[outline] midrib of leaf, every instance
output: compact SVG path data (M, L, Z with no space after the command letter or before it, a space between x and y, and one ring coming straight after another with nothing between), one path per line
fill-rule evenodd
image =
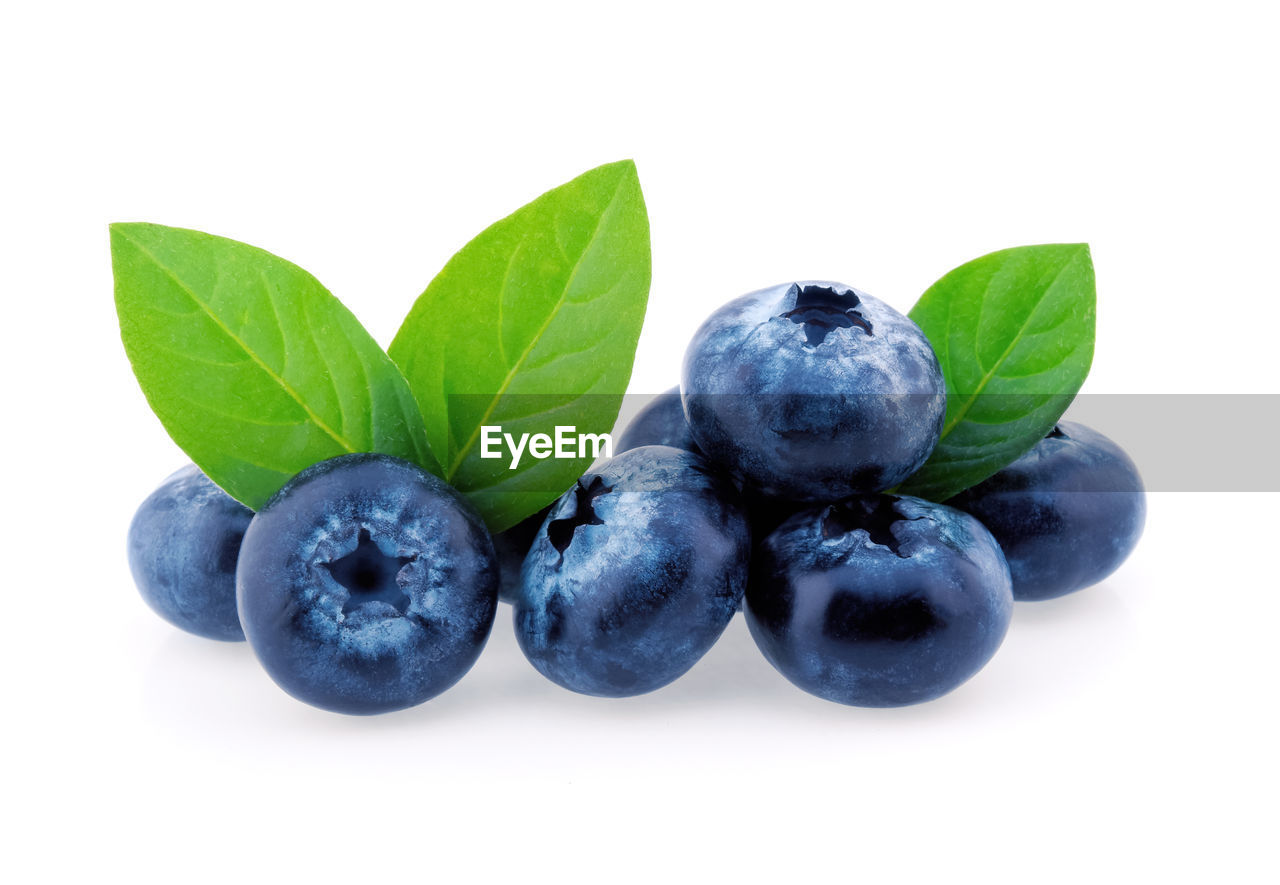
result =
M1013 351L1044 300L1066 270L1075 261L1074 257L1060 268L1050 283L1043 291L1004 351L997 359L979 382L976 390L963 401L961 408L957 410L955 417L945 423L939 438L946 438L954 427L963 420L985 388L996 374L999 368ZM950 332L952 313L949 309L946 334L949 354ZM979 323L986 298L979 306ZM976 335L975 336L975 359L977 358Z
M227 324L182 281L174 270L164 263L150 250L126 233L122 233L137 249L153 261L235 344L297 403L314 423L349 453L354 453L357 449L344 438L331 429L310 407L293 387L260 358ZM270 294L267 301L271 302ZM272 304L273 312L276 307Z
M474 427L466 443L458 451L457 455L447 470L444 479L451 482L466 456L479 438L480 428L487 423L521 367L531 354L539 340L561 309L580 269L598 236L606 216L610 215L625 179L624 175L618 182L605 208L598 218L596 224L557 301L536 333L530 340L517 360L510 368L498 390L487 406L484 414Z

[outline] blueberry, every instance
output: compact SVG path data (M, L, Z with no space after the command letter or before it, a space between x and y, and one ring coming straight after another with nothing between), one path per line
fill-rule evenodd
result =
M1019 600L1047 600L1096 584L1115 571L1135 548L1145 523L1146 505L1144 487L1134 463L1118 445L1100 433L1078 423L1061 422L1027 454L983 482L947 502L974 515L992 532L1004 551L1012 576L1014 597Z
M614 455L645 445L663 445L694 452L700 452L690 432L685 416L679 388L674 387L655 397L637 412L618 439L614 449Z
M524 560L546 516L550 512L551 504L509 528L496 534L492 538L495 550L499 572L499 600L509 603L513 602L518 594L520 583L520 575Z
M951 691L976 673L996 653L1009 625L1013 604L1008 569L996 541L974 517L943 505L905 496L869 495L795 514L758 546L753 562L745 609L749 629L768 661L797 686L820 697L845 704L873 707L899 706L930 700Z
M697 454L669 447L647 446L624 452L585 476L553 506L525 561L514 621L519 644L533 665L552 681L577 692L606 697L632 696L660 688L682 675L706 653L729 623L745 590L750 542L748 523L736 500L736 488Z
M835 282L803 282L780 285L742 296L716 311L697 331L685 353L681 389L692 436L706 455L747 480L765 495L811 502L833 501L853 494L885 490L907 478L924 463L939 438L945 413L945 386L937 358L921 330L909 319L874 297Z
M211 639L237 641L245 639L236 611L235 572L241 541L254 513L226 494L192 464L170 475L138 508L128 532L128 558L134 580L144 600L158 615L184 630Z
M449 688L471 668L487 639L496 610L497 570L491 539L479 517L453 489L414 465L385 455L346 455L313 465L286 484L255 516L245 536L236 578L240 616L250 645L270 676L289 694L312 705L342 713L369 714L415 706Z

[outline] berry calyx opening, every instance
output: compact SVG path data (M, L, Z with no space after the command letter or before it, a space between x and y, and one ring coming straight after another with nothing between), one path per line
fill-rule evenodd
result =
M901 558L908 558L907 554L901 553L901 540L894 534L892 527L895 523L910 520L899 512L896 506L900 499L890 495L878 495L851 499L829 506L822 517L821 524L822 538L826 540L837 538L856 530L866 531L872 543L886 548Z
M858 309L861 299L850 289L841 290L828 286L803 286L792 285L796 298L796 307L779 316L804 327L807 344L815 347L823 343L831 332L838 328L859 328L869 336L873 334L872 325Z
M568 516L552 520L548 526L548 539L562 557L572 542L576 528L585 525L603 525L604 523L595 512L594 507L596 499L611 492L613 488L605 485L602 477L595 475L578 479L575 488L574 512Z
M388 604L402 614L406 613L411 601L397 580L400 570L417 557L387 556L372 538L368 530L362 527L354 550L340 558L324 564L336 582L349 592L342 608L343 614L349 614L371 603L378 602Z

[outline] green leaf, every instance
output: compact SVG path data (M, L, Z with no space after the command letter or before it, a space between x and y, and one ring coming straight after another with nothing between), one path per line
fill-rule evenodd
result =
M421 419L405 379L353 315L309 273L256 247L198 232L149 224L113 224L110 231L116 302L124 345L144 394L172 438L212 480L245 505L257 509L295 473L323 459L352 452L380 452L413 461L434 472L440 471L428 447Z
M650 285L650 251L648 219L634 163L623 161L599 167L547 193L485 230L458 252L419 297L388 351L407 377L425 420L432 450L443 454L444 478L469 497L495 532L517 523L568 488L593 459L522 459L518 470L510 470L507 459L481 459L481 426L500 425L505 433L552 432L555 424L575 426L580 432L607 432L616 418L629 379Z
M1052 429L1085 380L1093 355L1095 327L1095 277L1088 244L1058 244L1021 247L995 252L956 268L930 287L909 314L931 341L940 361L947 386L947 412L941 440L926 464L900 487L901 492L941 501L983 480L1021 456Z

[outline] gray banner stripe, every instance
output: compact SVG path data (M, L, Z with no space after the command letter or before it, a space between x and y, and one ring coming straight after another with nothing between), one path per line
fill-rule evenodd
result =
M1077 396L1063 419L1083 423L1108 436L1126 450L1138 466L1148 491L1245 492L1280 492L1280 394L1089 394ZM553 434L556 425L572 422L572 414L590 397L534 396L501 396L502 414L519 417L505 425L510 431ZM630 394L625 397L617 424L613 428L577 426L576 432L595 434L612 430L615 440L629 420L658 394ZM460 393L450 397L450 407L464 414L483 414L495 397ZM607 407L589 411L607 414ZM1012 398L1005 398L1011 407L1017 405Z

